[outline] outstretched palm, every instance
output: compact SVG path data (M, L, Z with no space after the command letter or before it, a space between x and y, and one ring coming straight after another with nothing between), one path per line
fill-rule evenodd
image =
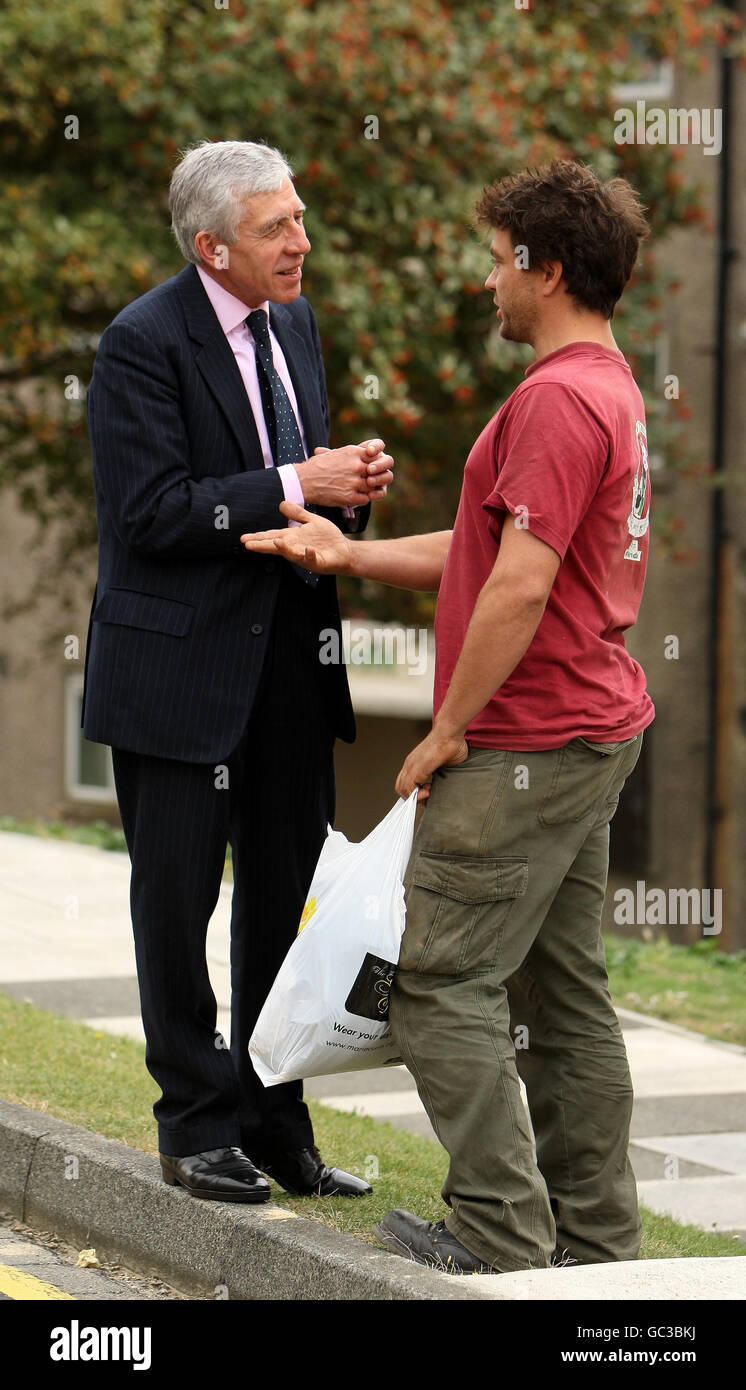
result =
M309 512L296 503L284 501L280 504L280 510L289 520L298 521L301 525L260 532L247 533L241 536L241 540L247 550L263 553L279 553L289 560L317 573L342 573L347 567L351 553L351 542L330 520Z

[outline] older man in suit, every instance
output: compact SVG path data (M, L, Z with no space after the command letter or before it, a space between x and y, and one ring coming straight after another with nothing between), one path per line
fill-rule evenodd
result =
M155 1107L163 1178L201 1198L261 1202L270 1196L266 1173L292 1193L360 1195L371 1190L364 1180L325 1165L316 1147L300 1082L263 1090L248 1056L248 1041L264 999L294 934L335 802L333 746L336 737L353 742L355 729L344 667L319 663L319 632L340 622L335 582L281 558L249 555L240 534L282 524L278 506L285 498L312 506L350 531L365 529L370 501L382 497L394 474L380 439L330 451L328 401L316 319L301 292L302 263L310 248L291 169L277 150L247 142L205 142L186 153L170 184L173 230L188 266L125 308L102 335L88 398L99 535L99 571L87 643L83 727L88 739L111 744L118 799L132 864L131 905L148 1068L163 1092ZM216 1002L206 964L206 931L217 901L228 842L233 852L231 1048L216 1030Z

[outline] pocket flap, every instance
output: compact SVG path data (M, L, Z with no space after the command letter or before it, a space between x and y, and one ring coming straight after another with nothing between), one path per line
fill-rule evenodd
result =
M193 605L164 597L121 588L111 588L104 593L93 614L93 621L123 625L162 633L178 637L185 636L191 625L195 610Z
M517 897L527 891L528 859L516 857L486 857L450 855L433 851L420 851L412 877L413 884L463 903L473 904Z

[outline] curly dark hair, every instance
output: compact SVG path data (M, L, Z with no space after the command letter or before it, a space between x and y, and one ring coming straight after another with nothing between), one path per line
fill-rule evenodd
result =
M555 259L561 261L568 293L579 305L610 318L630 277L641 243L651 233L638 195L627 180L618 176L603 183L589 165L570 160L556 159L540 167L508 175L484 189L474 208L474 225L479 229L489 228L509 231L513 246L527 246L529 266Z

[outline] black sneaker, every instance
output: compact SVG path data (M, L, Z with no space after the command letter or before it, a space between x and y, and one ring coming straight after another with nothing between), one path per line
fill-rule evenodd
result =
M428 1222L402 1209L393 1209L374 1227L374 1231L381 1243L392 1252L421 1264L434 1267L441 1271L454 1274L499 1273L498 1269L482 1262L462 1245L449 1231L444 1221Z

